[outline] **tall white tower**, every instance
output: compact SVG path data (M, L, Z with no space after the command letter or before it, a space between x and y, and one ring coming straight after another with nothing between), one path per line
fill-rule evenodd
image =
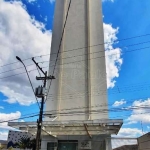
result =
M56 0L56 4L54 20L54 25L52 39L51 53L50 60L49 75L53 75L57 78L51 82L51 84L46 103L46 110L48 114L53 114L57 117L52 120L48 118L45 113L45 119L42 123L42 135L41 150L56 150L54 149L63 150L82 150L86 149L93 150L112 150L111 145L111 134L117 134L122 124L123 120L114 120L108 119L106 75L105 57L104 49L103 24L100 0L60 0ZM22 122L12 122L8 124L14 127L19 124L22 129L26 129L28 132L35 133L37 129L36 123L29 122L22 126ZM69 3L71 1L71 4L63 38L57 63L55 69L55 64L60 43ZM49 81L48 87L49 89L50 82Z
M64 120L87 120L104 119L108 119L107 104L107 97L106 72L104 46L103 44L104 42L103 26L101 4L100 0L72 0L67 21L59 55L55 70L54 75L56 79L52 81L50 90L48 94L48 98L46 104L46 111L57 110L57 120L61 121ZM56 0L56 4L54 20L54 26L53 30L51 50L50 63L49 74L52 75L57 54L59 49L59 45L61 38L67 11L70 0Z

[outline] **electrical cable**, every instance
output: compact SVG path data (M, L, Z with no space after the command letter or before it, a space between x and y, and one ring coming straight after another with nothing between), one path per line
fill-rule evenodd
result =
M2 72L0 72L0 74L6 73L9 72L20 69L23 69L25 67L20 67L18 68L17 68L9 70ZM41 61L43 62L39 62L37 63L42 63L42 64L46 62L50 62L48 61ZM26 67L32 66L36 64L29 64L31 65L26 65Z
M150 48L150 47L145 47L143 48L130 50L123 53L126 53L136 51L145 49ZM102 56L89 59L88 60L100 58L108 56L111 56L121 54L119 53L114 53L114 54ZM75 61L67 63L59 64L57 65L61 65L73 63L85 61L86 60L81 60L79 61ZM1 79L2 79L14 76L26 73L24 72L17 74L4 77L0 78ZM28 71L28 72L33 71L38 69L35 69L33 70ZM53 67L56 65L51 65L53 66L49 66L49 67ZM46 68L48 67L43 67Z
M80 55L73 56L69 57L61 58L62 59L67 59L77 57L86 55L91 54L99 53L100 52L105 52L103 51L97 51L99 52L88 53ZM129 47L142 44L149 43L150 41L145 41L147 42L143 42L129 45L121 47L117 47L117 48L121 48L120 49ZM9 70L2 72L0 72L0 74L6 73L12 71L19 69L21 69L25 67L20 67L18 68L17 68ZM39 62L37 63L42 63L49 62L49 61L41 61L43 62ZM110 51L115 49L116 48L107 50L105 51ZM31 65L27 65L27 66L31 66L35 64L29 64ZM78 48L80 49L75 49L73 50L78 50L83 48ZM68 51L64 51L62 52L58 52L61 53L66 52ZM51 60L51 61L55 61L56 60ZM94 46L90 46L88 47L92 47ZM41 56L45 56L47 55L43 55ZM51 54L46 54L49 55ZM84 48L86 48L85 46ZM52 54L54 54L53 52ZM59 58L58 60L60 60Z
M1 77L0 79L8 78L19 75L24 74L27 72L23 72L21 73L20 73L8 76L4 77ZM34 69L28 71L29 73L33 71L37 71L37 69L38 68ZM44 67L41 68L48 68L48 66Z
M62 40L63 40L63 36L64 34L67 21L68 17L71 4L72 0L70 0L68 7L68 8L65 21L62 33L60 41L59 46L57 53L56 59L53 71L52 76L54 76L54 72L55 72L56 65L58 58L61 46ZM48 94L51 86L52 80L51 78L48 89ZM46 103L47 99L47 97L45 101Z
M120 53L116 53L108 55L105 55L98 57L87 59L86 60L91 60L101 58L108 56L112 56L120 54L124 54L127 53L141 50L145 49L150 48L150 46L148 47L147 47L136 49L131 50ZM58 64L59 66L62 65L75 63L85 61L85 60L77 60L79 61L75 61L67 63ZM54 67L55 65L50 66L52 65L48 66L50 67ZM84 53L84 55L85 55L85 54ZM79 56L79 55L78 54L78 56ZM70 56L70 58L71 58L71 57Z
M144 42L133 44L120 47L117 47L112 49L108 49L104 51L105 50L102 50L94 53L103 52L111 51L117 48L121 49L124 48L135 46L142 44L145 44L150 42L150 41L145 41L147 42ZM72 51L79 50L86 48L93 47L101 45L102 44L99 44L95 45L84 47L79 48L75 49L68 50L60 52L61 53L59 54L64 53ZM58 54L56 53L50 53L52 54L42 55L44 56ZM50 61L54 61L56 60L52 60ZM66 59L65 57L64 59ZM91 52L91 54L92 54L92 53Z
M150 48L150 47L145 47L146 48L134 49L134 50L126 51L126 54L127 52L133 52L133 51L142 50L142 49L147 49L147 48ZM70 63L81 62L81 61L85 61L85 60L81 60L81 61L78 60L79 61L69 62L69 63L63 63L63 64L59 64L59 65L70 64ZM95 57L95 58L92 58L87 60L91 60L91 59L97 59L97 58L106 57L106 55L105 56ZM112 56L112 55L120 54L120 53L113 54L111 55ZM49 89L50 89L50 86L51 86L51 82L50 82ZM49 93L49 90L48 90L47 95ZM54 70L56 65L54 65ZM50 66L50 67L53 67L53 66ZM46 98L46 101L47 101L47 98ZM124 52L125 53L125 52ZM110 55L109 55L110 56ZM54 72L54 71L53 71Z
M116 43L127 40L138 38L148 36L150 36L150 34L142 34L144 35L134 36L127 38L119 39L113 42L105 42L100 44L96 44L98 45L102 45L107 44ZM19 62L13 62L11 63L5 64L1 66L0 67L3 67L17 63ZM51 54L44 54L46 55L42 55L34 56L34 58L36 58L49 55ZM23 59L22 61L26 61L27 60L32 59L32 57L28 57L30 58ZM86 47L81 47L83 48L79 48L77 49L88 48ZM54 54L55 54L55 53L51 53ZM60 51L59 53L61 53ZM94 45L93 44L93 46L94 46ZM58 53L56 53L56 54L57 54ZM96 45L95 45L95 46L96 46Z
M24 117L20 117L22 118L8 120L4 121L0 121L0 123L2 123L14 121L21 119L25 119L37 116L39 115L31 115L33 116Z
M35 117L38 116L39 114L36 115L31 115L32 116L22 117L17 119L11 119L12 120L0 121L0 123L11 122L11 121L20 120L20 119L26 119L27 118ZM64 115L67 116L67 114L69 115L73 115L74 113L78 113L78 115L83 115L79 113L82 113L82 112L71 112L71 113L70 112L67 112L67 113L60 113L61 115ZM138 115L138 114L149 114L150 112L145 112L145 113L138 113L133 115ZM97 110L96 111L94 111L96 113L96 112L98 113L101 112L102 113L101 110L98 110L98 111ZM149 109L150 107L147 107ZM46 115L49 115L49 114L46 114ZM138 110L139 108L137 108ZM84 111L83 113L85 113ZM123 116L125 116L124 114ZM105 111L106 112L106 111ZM92 113L92 112L91 112ZM58 114L58 113L57 113ZM45 115L45 114L44 114ZM51 114L50 114L51 115ZM129 115L130 116L130 115Z
M115 109L110 109L112 110L105 109L93 110L89 113L107 113L107 111L115 112L128 111L142 109L146 109L144 108L149 109L150 107L147 107L147 105L142 105L142 107L140 106L136 106L135 108L135 106L131 108L127 107L127 109L118 109L118 107L115 111ZM66 115L64 116L69 115L69 116L75 114L82 115L83 112L85 114L86 111L73 111L75 112L72 111L70 112L56 113L55 114ZM0 123L8 122L11 121L15 121L16 120L28 118L38 116L38 114L34 115L25 117L23 117L16 119L9 120L5 121L1 121ZM150 112L146 112L144 113L139 113L133 114L131 115L144 114L149 114ZM43 114L46 115L50 115L48 114ZM52 114L54 115L54 113ZM117 110L119 111L116 111Z

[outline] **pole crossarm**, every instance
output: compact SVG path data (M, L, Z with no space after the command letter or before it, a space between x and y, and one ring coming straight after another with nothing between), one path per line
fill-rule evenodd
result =
M43 77L37 77L36 75L36 80L45 80L46 77L46 80L55 79L55 77L50 75L51 76Z
M46 74L43 70L34 59L34 57L32 57L33 62L35 63L37 67L41 70L41 71L46 77Z

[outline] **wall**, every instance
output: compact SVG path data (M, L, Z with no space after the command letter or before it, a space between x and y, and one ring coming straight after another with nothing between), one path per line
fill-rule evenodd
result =
M111 147L107 147L112 145L110 144L112 143L107 143L111 141L107 139L110 139L110 136L106 135L101 135L97 136L93 136L91 140L88 136L59 136L56 138L49 136L44 136L42 137L41 150L47 150L47 143L49 142L53 142L58 143L58 141L62 142L61 141L65 142L63 141L73 142L77 141L78 145L78 150L82 150L81 147L81 143L85 142L83 143L87 142L91 143L91 150L111 150Z
M57 120L80 120L107 119L108 115L107 111L104 113L93 114L92 110L93 111L100 111L107 108L107 99L106 72L104 47L103 26L101 4L99 0L72 0L66 25L65 30L57 63L55 68L55 61L57 58L57 54L59 47L63 27L66 17L67 10L68 8L69 0L57 0L56 4L54 22L54 26L52 40L49 74L53 74L53 70L55 69L54 76L55 74L56 79L52 81L51 88L48 94L48 99L46 103L46 111L58 110ZM74 113L69 111L80 111L80 113ZM65 113L69 113L64 115L58 112ZM98 105L104 107L94 107ZM53 111L54 113L57 111ZM49 88L49 82L48 85Z
M138 150L146 150L150 149L150 133L148 133L138 138Z

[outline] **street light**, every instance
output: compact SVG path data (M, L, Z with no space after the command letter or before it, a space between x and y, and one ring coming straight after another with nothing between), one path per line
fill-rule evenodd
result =
M34 89L33 89L31 81L26 67L24 63L23 62L20 57L16 56L16 59L22 63L28 76L28 78L30 82L33 92L34 92Z
M20 57L16 56L16 59L22 63L24 67L26 72L31 86L34 94L35 95L34 89L30 78L26 67L24 63L23 62ZM37 100L36 95L35 97L39 107L40 108L39 104Z

